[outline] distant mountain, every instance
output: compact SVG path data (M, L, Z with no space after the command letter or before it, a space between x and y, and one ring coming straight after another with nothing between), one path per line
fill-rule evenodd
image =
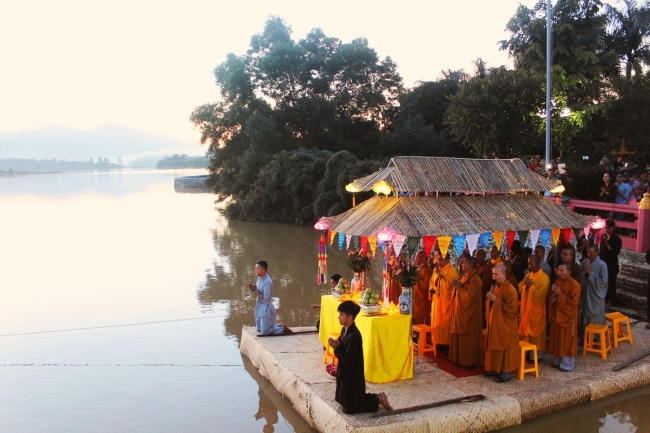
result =
M109 124L99 126L89 130L82 130L55 125L46 126L29 130L14 132L0 132L0 158L50 159L87 160L100 157L109 159L115 162L120 155L127 166L136 161L153 161L153 165L164 156L176 154L186 154L192 156L204 155L207 148L196 143L189 143L176 139L126 127L118 124Z

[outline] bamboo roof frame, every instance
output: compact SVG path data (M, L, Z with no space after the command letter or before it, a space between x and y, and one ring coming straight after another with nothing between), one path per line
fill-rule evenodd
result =
M473 193L494 194L524 193L549 191L557 187L560 182L549 180L533 172L519 159L481 159L411 156L398 156L392 158L387 167L367 176L353 181L350 185L355 191L370 191L377 182L384 180L397 192Z
M553 228L583 228L591 222L593 217L582 216L540 195L526 195L455 196L443 197L390 197L382 198L376 196L341 214L326 218L330 225L330 230L350 235L371 237L386 227L407 236L449 236L475 234L499 231L508 231L537 230Z

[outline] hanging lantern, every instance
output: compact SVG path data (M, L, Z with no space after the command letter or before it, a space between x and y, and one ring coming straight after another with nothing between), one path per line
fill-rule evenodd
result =
M397 233L387 226L385 228L376 234L377 240L377 241L384 242L388 242L392 241L394 237Z
M387 196L392 193L392 188L390 187L386 181L382 180L378 182L373 186L373 191L377 194L384 194L382 195Z
M348 192L352 193L352 206L355 207L356 205L356 198L355 194L362 191L361 190L354 182L347 184L345 188Z
M315 229L320 230L322 231L327 230L330 228L330 224L326 218L324 217L322 217L314 226Z
M606 224L605 220L599 217L598 217L592 221L587 227L591 229L598 230L605 228Z

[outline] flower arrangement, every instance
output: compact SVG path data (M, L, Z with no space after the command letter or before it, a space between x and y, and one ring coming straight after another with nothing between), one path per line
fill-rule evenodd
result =
M350 249L347 256L347 261L346 266L351 269L355 273L361 273L371 269L371 263L372 255L370 252L364 253L360 251L356 251L352 249Z
M390 263L392 270L392 275L391 279L396 281L403 287L412 287L420 281L417 266L411 263L411 261L408 255L403 255L396 257L392 257Z

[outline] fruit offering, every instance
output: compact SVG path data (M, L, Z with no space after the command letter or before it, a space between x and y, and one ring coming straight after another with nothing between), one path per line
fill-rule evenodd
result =
M374 305L378 304L378 295L375 293L373 293L371 288L367 288L364 292L362 296L361 301L363 304L370 305Z
M351 288L350 286L344 278L341 278L338 283L336 287L334 288L334 292L340 294L346 294L351 293Z

